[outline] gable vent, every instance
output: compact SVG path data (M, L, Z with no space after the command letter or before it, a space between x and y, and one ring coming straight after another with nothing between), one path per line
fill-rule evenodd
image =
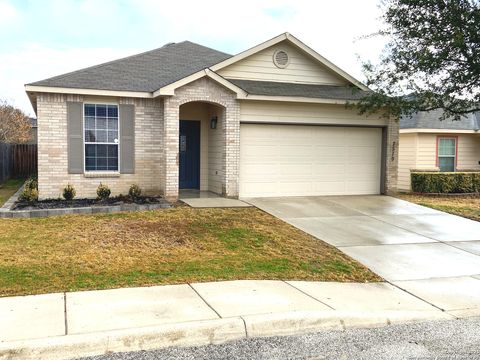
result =
M284 50L276 50L273 56L273 61L275 65L279 68L284 68L288 66L290 59L288 53Z

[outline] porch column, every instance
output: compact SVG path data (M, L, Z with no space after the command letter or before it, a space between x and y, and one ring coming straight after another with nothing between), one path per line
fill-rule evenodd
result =
M240 152L240 108L238 100L232 100L227 106L224 112L224 120L225 144L224 149L225 153L224 158L225 163L224 166L225 171L224 188L224 195L228 197L238 198L239 194L239 174Z
M178 199L179 183L179 108L178 101L176 101L171 98L166 98L164 101L164 122L163 135L164 157L162 187L163 185L163 193L165 198L170 201L174 201Z

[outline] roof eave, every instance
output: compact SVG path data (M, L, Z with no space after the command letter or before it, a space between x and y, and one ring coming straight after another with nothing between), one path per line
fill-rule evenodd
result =
M25 87L26 92L37 93L57 93L66 94L89 95L109 96L120 97L150 98L154 95L150 92L127 91L111 90L93 89L79 88L57 87L43 86L33 85L27 84Z

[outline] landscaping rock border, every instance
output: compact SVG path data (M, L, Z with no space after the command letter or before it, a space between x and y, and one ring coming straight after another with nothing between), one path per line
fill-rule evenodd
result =
M118 205L102 206L79 207L73 208L45 209L19 210L11 210L14 204L18 199L23 189L23 185L0 209L0 218L31 218L57 216L75 214L86 214L111 213L141 211L149 210L170 208L171 204L165 200L160 199L158 203L150 204L133 204L131 203Z

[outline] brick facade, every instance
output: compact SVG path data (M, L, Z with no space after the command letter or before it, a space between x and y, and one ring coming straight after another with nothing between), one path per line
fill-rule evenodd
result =
M135 174L124 174L109 176L87 177L83 174L68 174L67 145L67 101L92 101L96 99L75 95L53 94L38 94L37 100L38 134L38 167L39 195L40 199L61 197L62 190L68 183L74 186L77 192L77 197L96 197L96 189L101 182L109 186L113 195L126 194L131 184L136 183L147 193L160 193L161 189L160 176L160 166L162 158L163 138L163 100L123 98L116 99L119 104L135 104Z
M212 114L218 117L217 129L209 132L208 143L209 154L208 175L208 189L228 197L238 197L239 191L240 137L240 104L234 93L208 78L205 77L177 89L174 96L161 99L116 98L118 104L135 104L135 174L100 175L95 177L83 174L69 174L67 158L67 101L96 101L91 97L87 98L79 95L49 94L41 93L37 95L38 137L38 163L39 195L42 199L59 197L67 183L71 184L77 189L77 197L96 197L96 189L101 182L110 186L113 195L126 194L130 185L136 183L147 193L160 193L170 200L178 198L179 124L180 106L192 102L211 103ZM386 139L385 189L388 194L394 193L397 188L399 126L397 120L391 119L388 124ZM104 99L99 98L97 102L101 103Z

